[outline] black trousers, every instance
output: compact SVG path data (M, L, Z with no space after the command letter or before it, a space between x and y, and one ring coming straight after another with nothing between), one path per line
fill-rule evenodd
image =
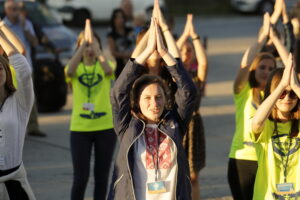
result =
M20 182L15 180L11 180L4 182L6 189L8 193L9 197L10 200L29 200L29 198L26 192L23 188Z
M229 159L228 170L228 180L233 198L235 200L252 200L255 180L258 164L257 166L257 161L241 160L231 158Z
M13 180L7 180L9 181L5 181L4 184L8 193L9 197L10 200L29 200L29 198L26 192L19 181ZM9 174L14 172L19 169L20 166L17 166L17 167L7 170L0 170L0 177L3 176L5 176Z
M71 200L83 200L86 187L88 182L90 169L90 161L92 152L92 148L94 145L94 180L95 184L94 193L94 200L105 200L108 185L109 173L111 165L117 138L112 128L108 130L99 131L91 132L71 132L71 136L70 138L73 167L74 172L72 189L71 192Z

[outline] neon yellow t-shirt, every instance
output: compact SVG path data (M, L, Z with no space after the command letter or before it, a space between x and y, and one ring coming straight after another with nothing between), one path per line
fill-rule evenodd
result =
M73 95L73 106L70 129L72 131L79 131L83 132L98 131L105 130L113 128L113 124L112 109L110 102L110 89L112 88L114 80L114 75L106 76L98 60L95 65L91 66L86 66L81 62L77 68L76 73L73 77L67 77L67 82L71 83L72 87ZM68 66L66 66L65 71L68 71Z
M256 155L254 144L249 135L250 126L249 122L251 117L255 114L256 108L252 104L252 89L248 82L245 86L240 93L234 95L234 101L236 110L235 119L236 123L236 127L229 155L230 158L245 160L250 160L255 161L257 160Z
M300 153L299 149L300 145L300 135L292 139L290 144L290 138L287 137L290 131L291 127L291 122L281 123L277 123L278 135L273 131L275 127L274 122L267 119L263 130L258 139L255 139L253 132L250 134L256 143L256 149L258 161L258 168L254 187L254 191L253 200L261 200L286 199L293 200L300 199L300 159L299 161ZM292 183L294 190L293 194L285 196L278 194L277 188L276 184L280 184L284 183L284 168L282 163L286 163L288 157L287 172L287 183ZM284 162L281 162L283 158ZM287 157L288 153L290 155Z
M10 68L12 76L13 84L16 89L18 85L17 82L15 69L11 66L10 67Z

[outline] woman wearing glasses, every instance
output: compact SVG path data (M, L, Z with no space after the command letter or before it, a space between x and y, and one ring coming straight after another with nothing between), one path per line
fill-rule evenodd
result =
M300 107L299 109L300 86L295 69L292 57L290 54L285 69L281 68L274 70L268 80L266 86L265 95L265 99L256 112L252 121L251 128L251 136L256 143L256 148L258 163L258 167L254 189L253 199L300 199L300 153L299 149L300 145L299 126Z

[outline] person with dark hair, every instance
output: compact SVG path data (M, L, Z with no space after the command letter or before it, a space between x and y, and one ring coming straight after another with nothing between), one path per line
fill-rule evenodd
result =
M88 182L90 169L90 161L93 146L95 151L94 174L95 185L94 194L94 200L104 200L106 196L109 177L109 172L114 152L116 140L117 139L113 129L112 110L110 102L110 90L114 81L113 68L103 54L101 47L100 39L92 30L89 19L87 20L85 30L80 33L77 40L77 50L65 68L68 81L71 84L73 93L73 105L71 123L70 127L71 133L70 138L72 159L74 174L71 195L71 200L83 200L86 187Z
M156 21L153 18L148 33L148 39L145 49L136 57L132 57L128 62L115 84L112 91L111 98L114 120L114 127L120 142L120 148L117 156L109 198L107 199L124 200L122 199L139 200L155 200L160 199L169 200L180 199L191 200L191 186L189 174L188 162L182 144L182 140L184 136L194 108L196 90L194 85L188 74L183 67L180 60L174 58L171 53L171 46L168 50L163 43L162 34ZM146 72L145 61L153 56L159 57L165 61L167 69L175 81L177 86L176 99L175 104L167 102L169 88L164 85L164 81L156 75L142 75Z
M227 176L233 198L236 200L252 200L253 190L257 167L257 160L255 148L249 134L249 120L253 115L258 107L261 103L263 98L263 92L266 84L266 80L272 70L276 68L276 61L272 54L264 52L265 53L259 53L261 50L269 35L270 25L270 19L269 14L265 14L264 19L264 23L258 37L257 42L247 49L242 59L239 71L234 81L233 89L234 91L234 102L236 109L235 122L235 132L233 137L229 155L228 172Z
M0 185L4 184L6 192L0 194L0 199L21 199L36 200L27 179L26 171L23 164L22 158L24 142L26 132L26 128L34 100L33 84L32 83L30 65L24 56L20 54L12 42L16 42L20 44L15 36L11 35L12 32L4 24L2 20L0 23L0 50L5 52L5 56L0 55ZM12 73L10 69L10 65L13 68L16 75L17 89L13 82ZM4 194L8 193L8 197Z
M206 53L199 36L197 33L193 24L193 15L188 13L186 24L182 35L177 41L177 45L179 49L181 54L181 58L184 66L190 75L197 89L197 96L196 101L197 101L191 122L190 122L188 127L188 131L183 140L183 145L187 154L188 159L189 163L192 185L192 198L195 200L200 200L200 195L199 174L200 170L204 168L205 164L205 144L204 127L201 115L199 110L201 102L201 100L204 95L204 91L207 74L207 70L208 64ZM190 36L191 40L188 40Z
M110 21L110 29L111 29L107 36L108 40L108 44L110 51L111 55L115 58L117 64L116 67L115 73L116 79L119 76L131 54L134 47L134 34L132 28L126 26L126 16L123 10L121 9L115 9L112 13Z
M267 81L265 91L265 99L257 110L252 120L250 132L256 148L258 163L258 167L254 189L253 199L300 199L300 147L299 143L300 139L299 132L300 104L299 105L300 89L300 85L296 71L292 55L290 54L285 64L285 68L279 68L272 72Z

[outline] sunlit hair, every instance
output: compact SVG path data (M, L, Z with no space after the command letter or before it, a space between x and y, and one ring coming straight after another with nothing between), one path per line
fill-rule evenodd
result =
M255 73L257 68L258 68L260 62L265 59L269 59L273 61L274 65L274 68L276 68L276 61L273 55L267 52L261 52L263 53L259 53L254 59L251 64L250 69L249 79L248 79L250 86L253 90L253 102L258 106L261 104L262 100L260 92L260 86L258 82L255 77Z
M284 68L278 68L274 70L273 70L268 79L266 84L265 91L265 99L272 93L279 84L282 78L283 74ZM292 122L292 128L291 135L294 136L292 137L297 136L299 130L298 129L298 122L300 115L300 107L299 98L297 98L297 103L293 109L291 111L290 115L290 119ZM275 104L274 106L269 117L269 119L274 121L278 121L280 120L277 115L277 113L278 109Z
M131 109L132 114L144 120L146 120L146 118L141 112L139 102L141 94L145 87L151 84L158 84L163 90L165 97L165 109L171 109L172 105L171 106L171 102L168 102L169 99L168 88L165 84L163 80L158 76L154 75L145 74L140 77L133 83L132 88L130 93L130 97Z
M84 40L85 36L85 35L84 31L81 31L77 38L76 44L76 48L77 50L80 46L82 40ZM94 32L93 33L94 37L95 37L99 44L100 49L102 50L102 46L100 37Z
M13 94L16 90L16 89L13 84L13 80L12 75L9 64L8 60L7 60L4 56L0 55L0 62L3 66L6 74L6 79L5 86L4 86L6 91L8 95L9 96Z

